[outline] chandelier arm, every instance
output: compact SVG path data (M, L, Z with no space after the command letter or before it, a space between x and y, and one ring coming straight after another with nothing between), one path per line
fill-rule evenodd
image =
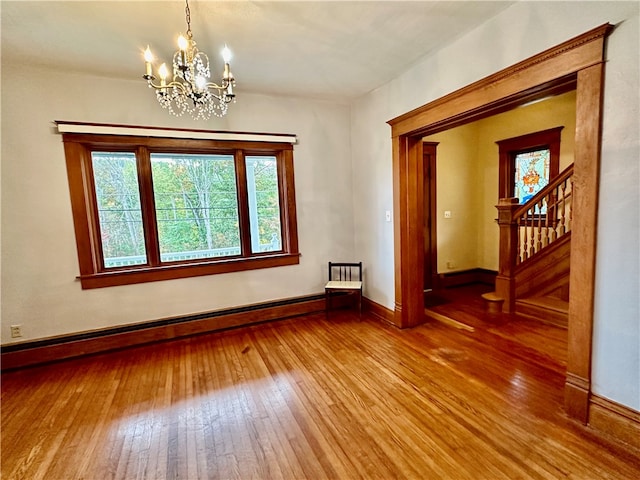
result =
M220 101L224 101L226 103L230 103L233 99L234 96L227 95L224 91L227 89L218 87L213 90L218 90L217 94L210 91L209 93L215 98Z
M220 86L214 83L210 82L206 84L207 89L211 89L219 91L217 95L214 93L210 93L217 99L226 103L231 103L235 98L235 94L229 92L229 86Z
M148 85L153 88L157 90L161 90L165 89L166 90L174 88L178 88L183 95L187 93L186 89L182 83L173 81L165 84L165 85L159 84L161 85L157 85L152 82L152 80L148 80Z
M154 84L152 79L148 79L148 85L153 88L159 90L165 89L176 88L180 90L182 94L187 93L187 90L183 84L179 82L174 81L164 84L166 85L158 84ZM216 98L220 99L223 97L233 97L225 93L229 87L221 86L215 83L210 82L205 85L206 88L202 88L202 92L209 90L216 90L219 92L218 95L212 93Z
M226 86L221 86L217 84L212 82L209 82L204 85L207 89L224 90L228 89L227 88Z

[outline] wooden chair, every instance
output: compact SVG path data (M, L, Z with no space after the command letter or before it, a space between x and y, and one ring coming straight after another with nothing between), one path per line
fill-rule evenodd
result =
M355 263L333 262L328 262L328 281L325 287L325 308L327 319L331 308L331 301L333 294L337 292L351 294L357 294L358 298L358 306L359 316L361 316L362 310L362 262Z

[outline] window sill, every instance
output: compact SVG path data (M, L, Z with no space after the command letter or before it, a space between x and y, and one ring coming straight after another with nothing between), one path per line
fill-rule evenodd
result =
M204 263L170 264L157 267L144 266L128 269L120 269L78 276L81 283L82 289L90 289L174 279L242 271L299 264L300 253L291 254L281 254L249 258L221 260Z

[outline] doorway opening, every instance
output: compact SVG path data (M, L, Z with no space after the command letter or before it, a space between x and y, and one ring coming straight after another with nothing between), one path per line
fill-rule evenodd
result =
M425 308L441 305L460 297L453 294L447 295L452 288L475 285L478 295L494 292L500 257L500 227L496 221L498 214L496 207L500 198L513 197L517 170L513 168L509 171L505 170L504 137L513 137L513 145L546 145L553 139L552 156L537 183L531 187L535 189L556 178L560 171L573 165L576 112L576 89L557 93L549 98L465 124L423 138L425 247L424 270ZM543 280L531 281L529 272L519 280L517 304L521 314L543 319L548 317L549 323L566 328L568 300L568 272L563 263L553 270L545 262ZM551 229L559 230L550 222L540 240L550 242ZM514 141L527 138L528 143ZM511 190L505 188L510 182Z
M432 292L438 288L437 253L437 188L436 155L438 142L433 142L423 141L423 174L425 187L423 196L424 202L424 283L423 285L425 294Z
M575 179L573 215L567 367L565 387L565 408L568 415L587 424L589 410L591 353L595 275L596 231L604 70L605 41L614 26L605 24L592 30L477 82L389 121L392 129L394 205L398 222L394 226L395 297L394 322L400 328L415 326L424 321L424 228L414 228L424 222L424 190L422 138L475 120L510 110L518 106L547 97L559 91L576 90L576 124L574 173Z

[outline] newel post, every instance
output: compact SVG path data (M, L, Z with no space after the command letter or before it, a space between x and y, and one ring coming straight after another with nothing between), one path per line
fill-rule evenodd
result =
M499 237L499 270L496 280L495 289L498 296L504 299L503 308L503 312L507 313L511 313L515 311L515 282L514 273L516 262L518 236L517 221L513 217L514 212L519 206L519 202L518 198L510 197L512 198L501 198L496 206L498 213L498 217L497 222L500 230Z

